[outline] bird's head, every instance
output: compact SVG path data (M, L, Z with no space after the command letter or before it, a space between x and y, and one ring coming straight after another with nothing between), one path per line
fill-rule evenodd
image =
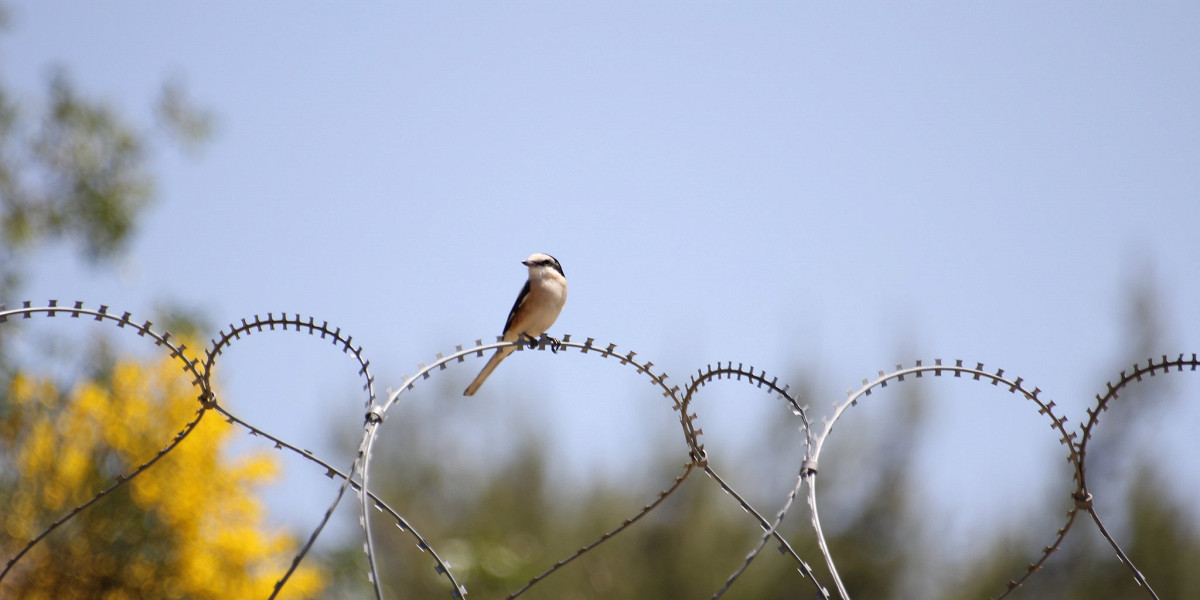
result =
M550 268L556 271L565 278L565 274L559 261L552 256L542 253L534 253L521 263L530 268L532 274L535 269Z

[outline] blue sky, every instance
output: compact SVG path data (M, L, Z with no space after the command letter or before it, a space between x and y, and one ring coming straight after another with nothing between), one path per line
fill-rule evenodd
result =
M924 3L900 7L805 3L450 4L175 3L12 2L10 30L0 41L0 75L34 105L54 64L64 66L81 89L132 115L146 115L163 79L176 78L217 117L217 136L195 157L157 148L158 199L121 266L90 274L59 251L42 251L25 292L30 299L82 300L147 315L163 300L200 308L216 326L267 311L309 314L350 331L373 363L381 391L439 353L497 334L525 274L519 261L537 250L558 256L570 281L570 299L553 331L632 348L683 383L696 369L717 361L744 362L786 379L801 372L815 378L808 402L819 416L864 378L913 359L961 358L1021 375L1056 401L1074 424L1128 354L1122 334L1131 284L1148 274L1160 290L1168 355L1200 348L1200 282L1192 264L1200 248L1200 9L1194 4ZM456 403L467 436L500 440L515 405L556 448L560 478L621 477L675 428L649 385L590 360L522 354L505 363L473 400L456 396L482 362L457 366L417 402ZM1050 474L1065 454L1030 405L1005 394L956 386L941 388L915 476L953 524L1000 523L1025 500L978 500L1006 490L1070 490ZM232 409L313 449L330 449L332 419L356 429L360 407L353 365L319 344L263 338L233 349L219 366ZM700 417L715 445L755 439L764 418L784 413L767 399L727 385ZM1200 410L1161 421L1159 452L1183 473L1180 494L1199 492L1196 443L1183 428ZM872 414L865 405L834 433L851 436ZM317 517L325 496L297 509L302 523ZM1200 384L1180 377L1180 390L1194 406ZM282 498L304 485L288 479Z

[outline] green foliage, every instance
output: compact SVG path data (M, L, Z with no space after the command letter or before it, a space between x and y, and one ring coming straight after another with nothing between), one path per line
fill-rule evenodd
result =
M405 419L389 420L386 438L393 443L377 449L374 464L390 467L372 470L372 488L410 520L448 561L472 598L498 598L513 593L582 546L594 542L636 514L684 472L685 448L657 457L646 480L599 482L580 489L564 489L550 480L545 446L527 424L536 420L512 414L502 426L522 441L514 453L496 452L485 466L457 456L440 432L455 429L456 411L412 409ZM761 528L701 470L696 468L675 492L638 523L563 567L522 595L527 598L706 598L722 587L760 540ZM906 553L899 536L887 534L893 501L903 496L905 487L897 484L898 473L882 475L891 463L877 463L865 476L877 483L876 502L861 508L851 525L833 530L831 543L851 556L843 565L870 575L873 588L858 587L866 596L899 580ZM448 580L436 574L429 556L384 518L375 519L377 551L387 598L431 598L449 594ZM815 587L797 573L797 565L771 542L724 597L760 599L814 597ZM830 582L808 529L803 499L799 501L783 527L796 550L809 561L823 582ZM343 570L334 588L353 587L362 577L360 568ZM772 496L770 505L758 506L769 514L780 497ZM903 450L895 447L895 461L904 461ZM723 474L738 479L737 465L726 465L736 472Z
M38 188L25 186L23 181L11 181L5 190L3 227L6 237L13 246L21 247L46 238L78 237L83 243L84 256L95 261L110 258L123 248L139 214L149 200L152 188L151 180L145 169L143 145L139 138L106 107L80 97L64 74L60 73L52 79L49 106L39 129L29 142L28 170L37 173Z
M212 114L192 104L181 82L177 81L168 81L163 87L156 108L156 113L160 127L174 140L186 150L194 152L214 134L214 118Z
M534 417L510 414L502 426L523 444L515 454L491 453L492 465L459 460L439 432L452 431L465 415L456 412L457 394L432 409L410 406L405 419L388 421L388 438L403 442L377 451L372 488L411 521L449 561L472 598L502 598L632 516L662 487L640 487L635 482L597 482L565 491L549 481L546 449L528 428ZM849 439L838 450L852 468L831 468L820 480L822 498L861 498L857 501L821 504L825 531L850 597L875 599L926 598L949 600L992 598L1001 593L1052 537L1068 502L1068 492L1055 488L1031 514L993 539L978 540L971 560L953 556L922 532L939 529L939 515L923 510L909 472L927 414L920 386L900 386L889 401L872 405L872 410L887 411L870 434ZM759 527L698 470L672 496L640 522L533 586L522 598L707 598L717 591L759 539ZM1124 523L1117 538L1162 598L1200 598L1200 533L1194 523L1195 512L1173 501L1165 478L1152 461L1142 459L1113 466L1109 457L1119 454L1138 456L1153 428L1136 425L1172 395L1160 385L1126 391L1105 417L1122 422L1121 433L1097 438L1089 449L1097 480L1133 471L1137 477L1115 477L1098 507L1107 524ZM1010 598L1116 599L1149 598L1098 533L1088 514L1081 512L1060 550ZM432 560L382 518L373 522L387 598L441 598L450 592L446 579L434 573ZM771 543L724 597L755 599L816 597L812 586ZM1137 356L1163 345L1151 287L1134 289L1127 334ZM808 526L808 510L801 499L781 530L834 596L838 597ZM652 481L669 483L680 471L683 455L661 455ZM351 589L346 578L361 582L362 563L339 573L334 589ZM763 423L764 438L778 444L781 421ZM840 492L854 485L855 495Z
M0 273L0 297L5 297L19 285L23 252L41 244L67 241L77 243L80 255L93 265L113 260L127 247L142 215L153 199L154 179L147 166L149 133L140 131L104 103L82 95L61 68L52 75L45 104L32 113L21 110L9 91L0 83ZM169 82L163 86L156 110L160 130L186 150L195 151L210 137L214 126L211 114L191 104L180 82Z

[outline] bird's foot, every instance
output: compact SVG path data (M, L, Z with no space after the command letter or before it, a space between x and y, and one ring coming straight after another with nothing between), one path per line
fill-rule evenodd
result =
M562 345L561 341L555 338L549 336L544 333L541 336L541 338L547 341L550 345L552 353L557 353Z
M524 343L528 345L529 349L535 349L538 347L539 341L538 339L523 332L519 334L519 339Z

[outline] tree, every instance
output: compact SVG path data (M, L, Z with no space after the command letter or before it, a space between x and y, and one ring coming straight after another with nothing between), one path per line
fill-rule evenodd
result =
M196 392L172 359L144 362L113 355L102 341L89 350L72 383L58 383L13 360L9 341L20 322L0 322L0 556L8 568L0 582L0 597L33 599L105 598L265 598L286 568L298 544L288 535L266 528L256 490L275 473L275 460L265 455L227 457L231 427L215 418L202 418ZM13 301L33 249L43 244L71 242L90 265L101 265L123 253L154 193L154 179L146 165L149 134L130 127L117 111L79 93L63 70L52 77L44 110L23 113L7 88L0 84L0 301ZM179 85L165 85L157 113L164 133L187 146L203 140L211 129L211 116L190 106ZM281 597L312 598L323 586L320 568L301 565L284 588ZM151 467L116 487L111 486L152 458L194 420L195 429ZM109 487L110 491L30 546L52 524ZM175 310L168 317L186 327L195 317Z
M487 455L466 460L454 448L463 421L480 416L455 413L462 407L448 398L440 402L409 402L402 418L388 421L387 443L377 448L371 488L422 532L474 598L503 597L631 515L635 508L655 499L652 493L632 491L624 482L584 484L581 489L563 490L548 482L547 451L530 427L537 419L510 412L487 418L519 440L515 454L489 443ZM848 438L840 452L822 459L822 498L862 498L823 508L824 527L848 592L854 598L934 597L949 600L996 597L1047 542L1046 513L1060 514L1069 499L1062 489L1052 489L1039 507L995 539L977 540L978 560L947 560L944 548L919 533L937 528L938 515L924 509L910 481L916 442L927 415L923 388L910 380L872 409L886 411L868 435ZM649 516L530 589L522 598L709 598L756 540L760 529L698 472ZM1193 567L1200 558L1200 534L1184 506L1173 502L1160 466L1139 451L1156 434L1156 424L1146 419L1169 408L1168 388L1175 374L1122 391L1120 400L1104 413L1105 421L1118 423L1121 430L1099 437L1089 451L1089 469L1105 521L1124 521L1118 540L1162 598L1188 598L1200 595L1200 576ZM1007 598L1149 598L1099 534L1089 516L1081 511L1063 544L1036 574ZM434 572L429 556L385 518L376 518L374 539L388 598L433 598L450 592L447 580ZM1131 285L1131 310L1125 321L1130 356L1097 371L1104 378L1169 348L1153 285ZM813 590L777 552L766 552L757 559L724 598L813 598ZM808 514L801 500L781 529L800 555L809 561L821 582L832 584L806 523ZM782 449L780 433L791 433L795 426L781 419L762 424L763 437ZM683 457L677 452L659 457L656 481L669 481ZM962 573L930 572L930 567L950 564ZM448 384L445 394L452 399L460 387ZM794 378L820 389L814 378ZM1133 457L1122 464L1113 457Z
M287 565L296 543L290 537L264 528L262 506L253 493L276 472L276 461L267 453L233 459L224 455L233 430L224 421L200 417L195 392L172 358L144 364L120 359L102 381L82 381L65 394L49 381L17 373L5 391L0 431L0 504L5 508L0 523L0 555L14 556L50 523L151 458L193 419L201 419L187 437L160 461L52 533L23 557L0 585L0 596L33 600L77 598L188 598L192 599L265 598ZM321 587L320 570L303 566L291 577L281 597L311 598Z

